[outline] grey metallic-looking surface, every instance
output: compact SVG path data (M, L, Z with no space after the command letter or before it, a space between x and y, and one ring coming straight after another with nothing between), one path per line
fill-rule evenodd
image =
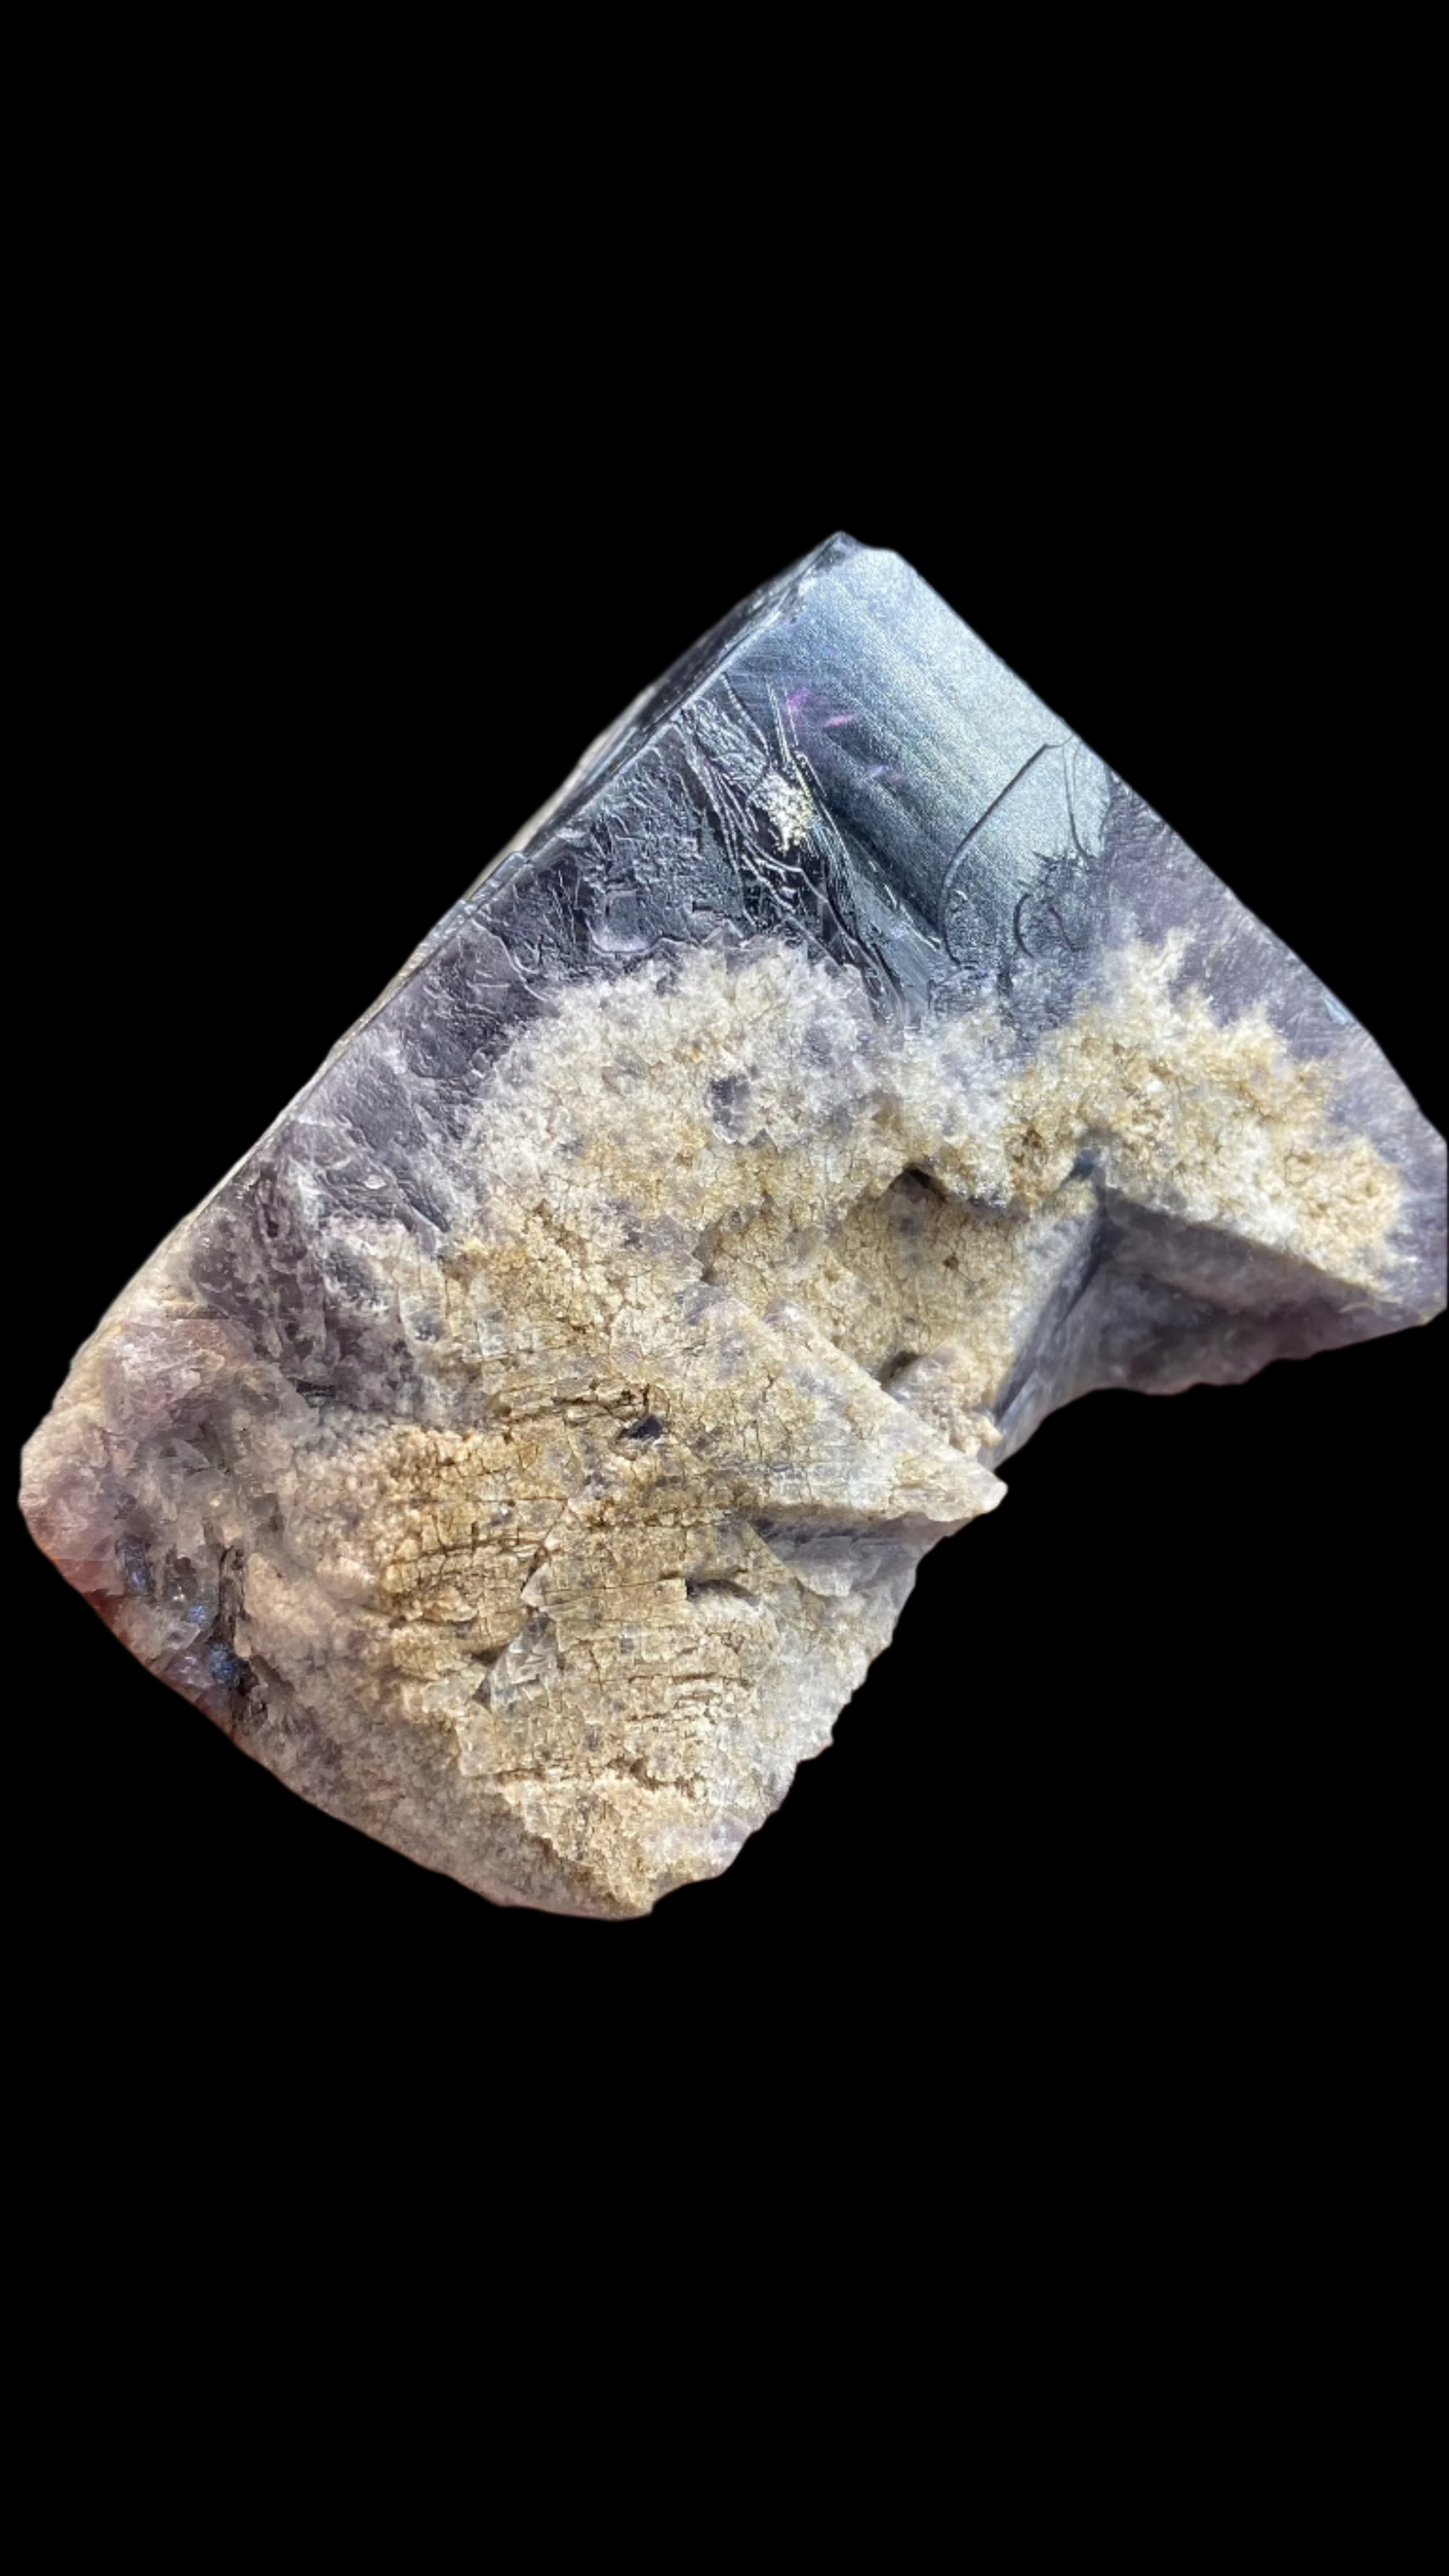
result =
M726 1862L779 1800L888 1635L925 1548L1001 1498L992 1469L1053 1406L1096 1384L1169 1391L1420 1321L1444 1304L1444 1146L1352 1015L897 557L836 537L744 604L625 714L511 851L455 907L300 1096L110 1309L27 1452L25 1505L39 1541L139 1657L316 1803L496 1898L622 1916Z
M1189 934L1185 973L1226 1017L1261 999L1292 1046L1334 1059L1345 1107L1406 1173L1405 1263L1418 1274L1442 1264L1442 1145L1344 1008L898 557L837 536L741 606L640 700L522 847L492 866L210 1208L195 1273L211 1301L248 1324L275 1317L282 1363L310 1384L336 1384L354 1402L408 1403L404 1374L359 1311L351 1259L328 1260L332 1219L394 1215L430 1246L444 1238L456 1206L448 1165L487 1066L564 983L629 973L690 948L771 934L857 969L882 1018L949 1018L995 993L1026 1044L1072 1009L1104 952L1178 928ZM812 813L807 837L787 849L760 787L795 774Z

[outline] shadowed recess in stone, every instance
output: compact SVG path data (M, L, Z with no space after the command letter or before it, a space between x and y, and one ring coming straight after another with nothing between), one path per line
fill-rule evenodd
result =
M746 602L596 744L517 847L481 877L242 1165L180 1226L102 1321L26 1453L24 1505L37 1539L137 1656L315 1803L496 1900L618 1918L724 1866L777 1804L889 1637L924 1551L1002 1498L996 1467L1051 1408L1094 1386L1170 1391L1421 1321L1443 1304L1444 1150L1370 1038L1324 988L897 558L838 537Z

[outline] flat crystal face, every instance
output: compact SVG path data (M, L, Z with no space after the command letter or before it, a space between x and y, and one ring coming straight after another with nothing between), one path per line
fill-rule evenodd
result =
M138 1657L314 1802L497 1900L619 1918L724 1867L779 1801L889 1637L924 1551L1003 1497L997 1467L1053 1406L1104 1384L1165 1392L1419 1322L1443 1305L1444 1150L1370 1038L1311 974L899 559L838 537L744 603L597 744L518 847L482 876L246 1160L174 1234L105 1316L27 1452L23 1502L38 1540Z

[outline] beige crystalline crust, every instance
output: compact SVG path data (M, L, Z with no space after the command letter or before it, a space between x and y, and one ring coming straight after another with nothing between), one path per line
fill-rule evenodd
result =
M204 1479L176 1546L238 1567L237 1649L266 1680L276 1716L263 1756L323 1803L488 1892L614 1915L644 1911L670 1886L719 1871L772 1809L888 1639L923 1549L1001 1499L992 1411L1051 1296L1079 1260L1103 1190L1372 1293L1384 1276L1401 1184L1371 1143L1332 1124L1322 1070L1290 1056L1260 1011L1224 1028L1179 977L1180 945L1123 951L1098 995L1023 1064L990 1010L916 1035L875 1021L857 975L777 944L567 990L494 1069L472 1140L477 1210L433 1263L400 1230L368 1229L370 1257L388 1256L403 1324L465 1428L431 1428L273 1402L252 1415L245 1475ZM265 1367L222 1326L188 1314L174 1248L114 1309L28 1455L28 1503L75 1565L97 1539L63 1517L87 1451L138 1486L171 1369L218 1376ZM107 1608L142 1652L149 1604ZM318 1736L347 1755L346 1793L313 1753Z

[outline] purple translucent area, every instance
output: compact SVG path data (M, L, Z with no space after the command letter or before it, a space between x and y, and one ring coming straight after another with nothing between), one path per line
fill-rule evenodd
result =
M348 1694L349 1572L315 1614L340 1647L314 1646L309 1607L289 1681L247 1639L269 1595L306 1598L310 1574L278 1500L298 1455L362 1465L396 1425L472 1435L480 1415L473 1348L441 1367L421 1282L440 1280L450 1251L487 1233L489 1174L478 1142L480 1105L523 1077L508 1050L579 984L669 996L701 950L721 966L806 957L848 1017L851 1062L867 1067L852 1114L868 1124L904 1063L957 1083L954 1105L989 1127L996 1089L1026 1097L1035 1059L1096 1002L1110 1020L1127 951L1175 943L1179 994L1201 994L1223 1027L1261 1010L1286 1049L1325 1068L1332 1120L1395 1167L1402 1197L1392 1241L1360 1260L1329 1224L1299 1232L1255 1190L1193 1199L1178 1175L1109 1154L1081 1106L1027 1226L1021 1198L956 1198L968 1275L986 1226L1043 1227L1064 1248L1021 1294L959 1416L937 1417L910 1372L941 1352L807 1361L810 1404L841 1405L831 1435L938 1448L997 1499L988 1474L1054 1406L1093 1385L1170 1392L1419 1322L1445 1302L1445 1152L1376 1044L1311 973L899 559L837 538L747 601L629 710L512 850L448 914L300 1096L116 1304L31 1447L25 1503L37 1538L140 1658L317 1803L494 1895L592 1911L559 1854L461 1769L449 1729ZM895 1616L923 1549L983 1502L950 1484L937 1522L920 1517L910 1480L886 1510L757 1512L750 1541L821 1601L877 1595ZM640 1263L671 1229L681 1329L732 1302L672 1214L655 1211ZM699 1078L716 1137L747 1146L755 1125L748 1078L704 1065ZM949 1156L923 1174L918 1151L870 1207L950 1195ZM669 1423L630 1385L629 1460L665 1458ZM564 1183L562 1142L537 1145L541 1205ZM518 1345L501 1332L494 1356L510 1397ZM714 1816L722 1865L746 1828ZM575 1324L590 1401L593 1327Z
M459 1217L457 1154L492 1063L563 985L662 969L691 949L778 938L857 972L885 1022L943 1023L992 1001L1026 1050L1081 1007L1111 956L1130 940L1186 934L1183 972L1227 1019L1260 1002L1289 1046L1332 1064L1338 1116L1370 1136L1405 1179L1398 1276L1375 1304L1322 1306L1322 1283L1302 1283L1316 1344L1415 1320L1443 1296L1443 1148L1370 1038L1287 948L897 559L837 538L726 621L616 727L518 850L485 875L204 1215L193 1248L193 1281L214 1309L263 1334L298 1379L391 1411L427 1411L433 1394L378 1318L390 1300L358 1247L358 1228L391 1220L435 1251ZM810 830L783 841L772 779L796 791Z

